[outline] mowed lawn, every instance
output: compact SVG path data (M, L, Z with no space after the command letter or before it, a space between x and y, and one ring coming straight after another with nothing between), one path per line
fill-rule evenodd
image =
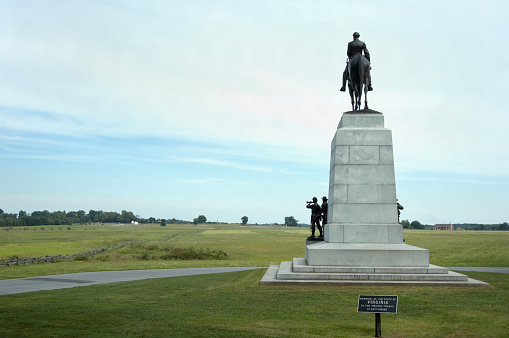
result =
M255 337L297 336L374 337L374 315L356 313L358 294L399 295L398 315L382 315L382 336L388 337L509 337L509 274L465 273L471 277L490 283L490 288L434 287L259 287L259 281L266 269L220 274L147 280L0 296L0 337ZM166 227L151 226L140 227L83 226L51 230L0 230L0 259L15 256L41 256L47 254L65 254L96 249L130 241L143 241L95 256L90 259L0 268L0 279L68 272L101 270L223 266L266 266L304 255L304 242L310 230L279 227L250 227L225 225ZM443 266L509 266L509 232L441 232L412 230L404 232L406 243L430 250L430 263ZM229 254L226 260L165 260L157 257L169 247L221 250ZM19 251L7 248L11 242L18 242ZM51 252L45 250L45 239Z
M139 241L139 243L103 253L86 260L73 261L63 260L57 263L16 266L0 270L0 279L27 277L52 274L93 271L196 267L239 266L258 266L263 267L296 257L304 257L304 244L310 229L300 228L225 225L153 226L99 226L78 226L68 227L64 226L24 228L14 228L8 231L0 228L0 259L15 257L41 257L46 255L73 254L103 248L107 248L123 243ZM169 247L220 250L226 252L228 256L226 260L170 260L152 259Z

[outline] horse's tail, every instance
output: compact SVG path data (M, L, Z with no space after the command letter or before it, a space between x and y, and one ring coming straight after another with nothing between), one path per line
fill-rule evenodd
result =
M357 56L351 59L349 64L350 68L350 75L352 88L354 89L354 92L358 93L362 91L363 76L363 72L362 67L363 69L362 57L361 55L357 55Z

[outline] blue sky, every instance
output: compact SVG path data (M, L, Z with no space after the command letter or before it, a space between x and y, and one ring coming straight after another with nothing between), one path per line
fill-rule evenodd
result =
M287 215L309 223L305 201L328 194L330 143L342 113L351 109L348 95L338 91L346 59L346 45L357 30L371 52L374 91L369 94L369 107L385 114L385 126L393 132L397 195L404 208L402 218L430 224L446 222L502 223L509 220L509 163L507 154L509 117L506 108L509 49L507 41L509 5L506 1L212 1L46 1L0 0L0 208L7 212L43 210L129 210L143 217L192 219L203 213L210 220L237 222L246 214L250 223L282 223Z

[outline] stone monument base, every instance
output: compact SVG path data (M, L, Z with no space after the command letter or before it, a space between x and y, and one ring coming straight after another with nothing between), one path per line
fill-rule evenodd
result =
M429 254L428 250L421 248L404 244L384 244L362 243L334 243L322 242L317 244L306 245L306 262L311 266L333 266L356 267L426 267L429 265Z
M340 266L308 265L305 258L294 258L293 262L289 261L284 261L279 265L271 265L260 282L260 286L274 286L287 285L298 286L321 285L328 286L351 285L377 286L384 285L413 286L462 286L489 287L488 283L469 278L465 275L450 271L446 268L433 265L429 265L420 267L384 267Z

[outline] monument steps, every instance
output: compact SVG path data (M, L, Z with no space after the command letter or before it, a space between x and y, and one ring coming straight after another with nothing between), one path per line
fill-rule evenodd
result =
M296 272L294 268L293 262L287 261L281 263L277 273L277 279L306 279L329 280L371 280L412 281L468 281L468 276L446 270L446 273L435 273L431 274L425 273L376 273L340 272Z
M468 276L451 271L441 267L431 266L431 271L442 270L446 270L446 273L378 273L334 272L296 272L294 264L295 260L301 260L304 258L298 258L293 261L284 261L279 265L271 265L260 282L260 286L302 285L319 285L328 286L351 285L367 286L374 285L422 286L468 286L487 287L489 284L474 279L468 278ZM324 267L317 266L308 268L317 269L324 268L328 269L332 267Z
M304 258L293 258L293 272L298 273L353 273L376 274L447 274L449 270L443 267L430 264L428 267L360 267L338 266L309 266Z

